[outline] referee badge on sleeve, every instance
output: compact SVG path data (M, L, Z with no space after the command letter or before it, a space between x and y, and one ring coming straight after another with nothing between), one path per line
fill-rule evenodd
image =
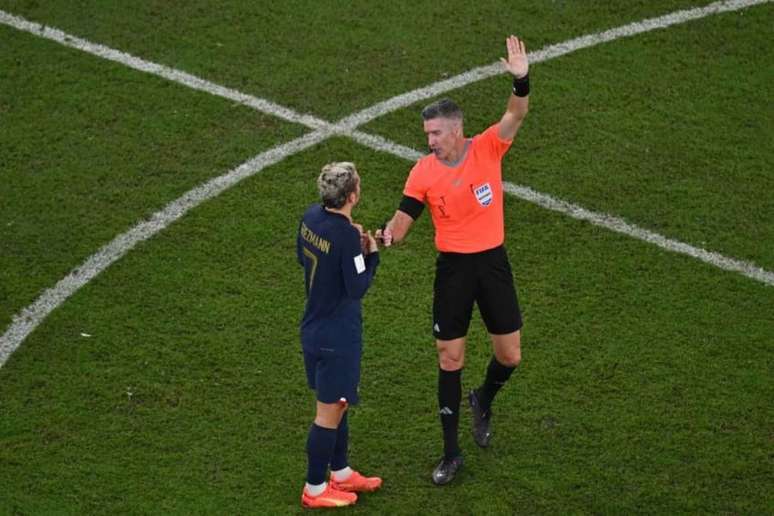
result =
M363 254L362 256L362 253L353 258L357 274L359 274L363 273L366 269Z
M493 199L493 195L492 190L489 183L484 184L474 188L474 193L478 201L481 205L486 207L490 205Z

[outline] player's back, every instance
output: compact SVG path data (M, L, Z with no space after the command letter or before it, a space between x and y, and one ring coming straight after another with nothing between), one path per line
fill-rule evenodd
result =
M302 340L320 340L313 335L334 331L342 338L361 338L361 299L368 287L376 264L367 263L361 252L359 232L344 215L326 210L321 205L313 205L306 211L300 224L297 242L299 262L304 266L307 301L301 325Z

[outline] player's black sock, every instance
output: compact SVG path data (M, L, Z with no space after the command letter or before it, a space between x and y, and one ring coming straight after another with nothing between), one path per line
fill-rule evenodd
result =
M455 457L461 453L458 443L458 434L459 412L461 397L461 377L462 369L454 371L446 371L439 368L438 389L439 412L443 432L444 444L444 453L446 458L450 459Z
M495 356L492 356L487 369L485 381L476 391L479 403L484 412L489 412L492 402L497 393L508 380L516 368L505 366L498 362Z
M348 466L348 425L347 412L344 412L343 416L337 430L336 441L331 461L331 470L336 471L340 470Z
M308 434L307 447L308 463L307 478L307 482L312 485L318 485L324 483L326 474L336 442L337 429L330 429L321 427L313 423Z

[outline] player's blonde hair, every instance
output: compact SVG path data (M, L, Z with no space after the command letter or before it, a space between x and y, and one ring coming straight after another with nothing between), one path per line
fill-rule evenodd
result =
M333 162L325 165L317 180L317 184L323 205L329 208L338 209L345 205L350 194L357 191L359 178L355 165L350 162Z

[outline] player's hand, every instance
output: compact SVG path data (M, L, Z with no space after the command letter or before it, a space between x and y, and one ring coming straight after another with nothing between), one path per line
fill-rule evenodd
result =
M360 234L360 244L363 254L369 254L369 250L370 242L369 242L367 234L364 232Z
M511 35L506 39L507 55L507 59L501 57L500 59L505 69L515 77L521 78L528 74L528 58L524 43L515 36Z
M361 239L364 233L364 229L362 225L357 223L352 222L351 225L357 229L361 237Z
M376 230L375 237L376 240L381 242L385 247L390 247L392 243L392 232L387 228L381 229Z
M371 231L368 231L363 235L367 245L362 246L365 254L370 254L378 251L378 248L376 240L373 235Z

